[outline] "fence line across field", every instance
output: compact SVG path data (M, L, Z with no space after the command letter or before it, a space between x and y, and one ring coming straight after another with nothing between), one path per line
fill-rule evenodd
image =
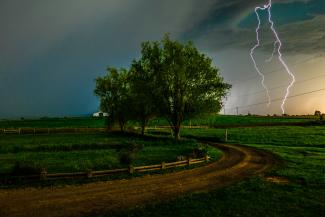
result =
M0 128L0 134L41 134L62 133L87 133L106 132L110 131L106 128L93 128L86 127L82 128ZM217 128L221 128L223 129L228 128L251 127L261 127L284 126L302 126L310 124L318 124L315 122L293 122L291 123L285 122L281 123L255 123L243 125L211 125L213 126L205 125L197 125L181 126L181 128L186 129L200 129ZM156 130L171 129L171 126L151 126L146 128L146 130ZM135 127L134 130L139 130L141 127Z
M2 128L0 131L1 134L42 134L61 133L83 133L102 132L106 132L108 131L107 128Z
M106 132L110 131L106 128L88 128L84 127L86 128L1 128L0 131L1 134L42 134L61 133L83 133L102 132ZM155 127L150 127L146 128L146 130L150 130L157 129L155 130L162 129L170 129L170 126L159 126ZM187 126L182 126L182 128L208 128L208 126L191 126L193 127ZM141 128L135 128L136 130Z
M84 172L66 173L49 173L45 170L41 171L40 174L31 175L23 176L10 176L8 173L8 178L20 179L27 180L38 180L36 179L45 180L56 180L60 179L79 178L89 178L106 176L114 174L127 173L134 174L132 173L137 173L153 171L169 169L172 168L188 166L201 163L208 162L210 158L207 154L205 157L201 158L193 159L189 159L180 161L165 163L167 162L161 162L160 164L141 166L134 166L130 165L128 168L124 168L109 170L94 171L90 170Z

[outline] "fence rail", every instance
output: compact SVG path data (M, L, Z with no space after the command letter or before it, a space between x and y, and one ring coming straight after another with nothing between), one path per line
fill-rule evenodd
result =
M66 128L0 128L0 134L44 134L67 133L89 133L108 132L108 128L90 128L86 127L80 128L70 128L64 127ZM239 124L231 125L227 124L213 125L202 125L200 126L196 125L182 126L182 128L198 129L213 128L229 128L252 127L263 127L286 126L300 126L317 125L321 125L325 122L309 121L305 122L290 122L268 123L259 123ZM170 126L150 126L145 129L148 130L152 130L171 129ZM139 129L139 127L136 128Z
M0 134L28 134L32 135L39 134L47 134L66 133L92 133L103 132L107 132L107 128L0 128Z
M66 173L49 173L44 169L40 174L21 176L15 176L8 174L5 179L33 180L57 180L62 179L85 178L89 178L106 176L114 174L128 173L132 174L135 173L139 173L153 171L163 170L172 168L181 167L207 162L208 162L210 158L209 156L202 157L204 158L190 159L181 161L165 163L166 162L161 162L161 164L150 165L133 167L132 165L127 168L124 168L109 170L94 171L90 170L84 172Z

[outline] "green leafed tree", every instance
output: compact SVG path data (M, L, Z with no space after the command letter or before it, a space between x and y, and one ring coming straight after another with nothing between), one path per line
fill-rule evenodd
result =
M108 67L106 76L96 78L96 83L95 93L100 99L100 106L101 110L109 114L108 119L108 123L110 127L116 122L118 122L121 130L123 133L125 129L125 125L130 117L130 102L131 104L130 96L129 73L126 69L117 69L112 67Z
M137 61L133 61L130 71L130 86L132 98L132 111L133 109L132 115L134 119L140 121L141 125L141 134L144 135L145 129L147 125L149 120L156 114L157 114L152 91L155 87L153 81L153 72L148 68L147 68L145 63L141 60Z
M155 107L159 110L159 114L165 117L170 124L176 139L180 139L180 130L182 122L187 118L203 113L219 112L222 106L222 100L226 95L231 86L223 81L218 69L213 66L211 59L197 50L192 43L183 44L177 41L172 41L167 34L161 42L146 42L142 44L142 55L140 60L142 68L151 73L151 90L154 100Z

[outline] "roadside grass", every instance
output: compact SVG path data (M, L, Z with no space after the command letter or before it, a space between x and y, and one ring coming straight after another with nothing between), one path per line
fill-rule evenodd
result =
M322 216L325 212L325 126L283 126L279 127L249 127L227 129L228 137L227 143L242 144L270 151L279 156L282 161L281 165L266 173L265 177L283 177L287 179L288 183L279 184L271 182L262 176L254 177L228 187L210 192L196 193L166 202L153 201L151 204L129 210L124 210L119 213L103 213L102 216L218 216L268 216L272 217L279 216ZM0 135L0 172L12 169L17 159L22 161L31 160L38 165L44 163L53 165L53 171L59 168L73 171L90 167L108 168L110 160L112 166L122 166L118 160L118 154L122 151L139 150L135 155L135 164L143 165L157 163L164 161L174 161L178 155L189 154L197 145L196 138L219 142L225 142L225 129L181 129L181 135L191 139L184 139L177 143L170 137L170 129L160 130L161 131L151 130L147 131L154 136L141 137L132 135L108 134L69 134L47 135ZM255 123L267 117L250 117L219 116L210 124L248 123ZM207 147L210 155L214 153L217 159L220 154L218 150ZM210 121L203 118L196 123L201 125ZM282 120L273 119L274 121L291 120L291 117L278 117ZM292 121L304 121L309 119L292 118ZM129 178L129 175L121 175L120 178ZM114 159L106 159L111 155Z
M325 127L317 126L312 127L272 127L238 128L228 130L228 142L236 144L245 144L253 147L270 151L279 156L282 161L280 165L268 172L263 176L254 177L243 181L234 185L210 192L202 193L196 193L176 199L170 201L162 202L157 201L145 206L123 211L119 213L114 213L104 214L101 216L127 216L131 217L140 216L146 217L153 216L216 216L220 217L233 216L258 217L262 216L277 217L292 217L313 216L317 217L322 216L325 212ZM182 136L188 136L192 138L210 139L216 141L224 141L224 129L182 129ZM288 183L276 183L268 181L265 177L283 177L288 180Z
M307 184L325 185L325 126L320 126L300 127L292 126L290 127L267 127L245 128L228 129L228 142L236 144L245 144L254 147L270 151L279 156L284 162L284 166L270 172L273 175L286 177L295 182ZM183 136L203 137L208 138L212 137L216 138L220 141L224 141L224 129L210 129L205 131L198 129L183 129Z
M7 174L12 172L16 168L30 168L31 171L34 166L38 168L46 168L49 173L64 172L76 172L89 170L100 170L122 168L128 167L130 163L135 166L158 164L162 162L170 162L177 161L177 156L189 156L199 147L198 143L192 139L183 139L177 142L171 138L146 136L144 137L134 134L108 133L110 134L64 134L42 135L0 135L0 174ZM212 156L212 159L217 160L221 153L208 147L208 154Z
M263 216L272 217L308 217L312 216L317 217L321 216L325 213L324 200L325 192L314 187L302 187L294 184L286 185L278 185L265 182L261 177L256 177L216 191L205 193L201 193L189 195L170 201L163 203L153 203L145 207L123 211L118 214L111 213L97 216L101 217L116 216L120 217L124 216L133 217L158 217L175 216L184 217L193 216L198 217L202 216L233 217L259 217Z

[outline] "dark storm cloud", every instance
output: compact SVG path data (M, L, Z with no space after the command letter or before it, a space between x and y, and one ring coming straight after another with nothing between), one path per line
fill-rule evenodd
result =
M268 0L248 0L250 1L244 0L214 0L212 9L210 14L206 14L206 17L203 22L198 25L192 32L198 33L201 31L210 31L211 28L216 27L220 28L223 27L233 27L244 17L249 13L257 6L262 6L268 2ZM273 4L280 3L285 4L283 3L302 2L306 3L314 0L272 0Z
M311 20L296 23L288 25L284 25L276 29L284 43L283 48L286 53L297 54L312 54L325 52L325 16L320 16L315 17ZM232 28L228 29L224 29L216 29L205 35L199 37L196 42L203 48L212 51L232 48L233 49L250 49L256 42L255 30ZM263 42L262 49L272 51L274 38L271 31L265 30L264 34L261 34L261 41Z
M17 116L62 115L79 114L96 111L98 103L93 94L94 78L104 73L107 65L126 66L138 55L140 43L145 40L160 39L165 32L169 32L175 37L188 30L201 21L211 9L211 1L207 0L199 2L195 0L190 1L184 0L180 1L114 0L63 0L54 1L34 0L26 1L9 0L0 2L0 26L1 30L0 45L0 117L11 116Z
M284 20L290 20L287 25L284 21L281 25L277 25L276 28L285 44L284 48L285 52L296 54L302 53L307 54L320 53L325 52L325 39L324 35L325 25L325 2L320 0L300 1L290 1L277 1L281 5L276 5L276 0L273 4L279 7L285 6L289 9L285 14L275 11L274 16L274 21L280 16ZM244 1L237 0L229 2L226 6L229 17L228 23L222 22L217 18L219 17L209 18L215 21L214 25L209 24L206 32L202 27L211 21L204 23L200 23L201 27L203 31L195 36L195 42L199 44L201 48L212 51L227 49L244 49L246 50L252 47L256 43L255 28L256 22L255 17L249 28L240 27L237 25L251 13L253 9L250 5L256 5L256 2L262 2L260 1L255 1L251 4L244 4ZM263 42L263 50L272 50L274 39L272 33L268 30L268 26L264 26L261 30L261 38ZM296 20L293 22L291 14L295 15ZM303 7L310 10L295 10ZM240 10L238 5L244 5ZM300 12L309 14L296 14ZM221 10L222 8L216 9Z
M158 40L167 32L171 33L172 37L183 40L192 40L197 42L202 51L246 48L254 42L254 29L239 28L238 23L248 16L254 6L265 3L265 0L166 0L162 1L142 0L43 0L0 0L0 117L11 116L76 115L95 111L98 106L98 100L93 96L94 78L104 73L107 65L127 67L131 60L139 55L140 43L146 40ZM293 43L286 43L286 49L297 52L311 52L315 49L323 49L323 45L315 42L324 40L324 20L316 10L313 19L280 27L281 37ZM298 2L297 0L274 0L275 3ZM304 41L305 36L312 39L308 41ZM297 43L304 45L304 51ZM299 2L312 2L316 0L305 1L301 0ZM308 30L301 32L301 28ZM290 34L300 32L294 36Z

